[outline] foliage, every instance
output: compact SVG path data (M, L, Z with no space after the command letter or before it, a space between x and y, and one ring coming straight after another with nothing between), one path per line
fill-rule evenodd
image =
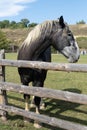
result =
M80 21L75 24L85 24L87 23L83 20Z
M11 21L10 24L10 28L17 28L17 23L15 21Z
M8 28L10 23L9 20L2 20L4 21L0 21L0 28Z
M21 23L25 26L23 27L27 27L30 21L27 19L21 19Z
M10 41L6 38L5 34L1 31L0 32L0 49L6 49L6 51L9 47L9 45Z
M27 28L27 27L33 27L37 25L36 23L30 23L30 21L27 19L26 18L22 19L19 22L16 22L16 21L12 21L11 22L9 20L3 20L3 21L0 21L0 27L2 29L2 28L12 28L12 29L15 29L15 28ZM29 23L30 23L30 24Z
M78 42L79 48L83 48L87 49L87 37L77 37L76 40Z
M36 23L32 23L27 26L29 27L34 27L38 24Z

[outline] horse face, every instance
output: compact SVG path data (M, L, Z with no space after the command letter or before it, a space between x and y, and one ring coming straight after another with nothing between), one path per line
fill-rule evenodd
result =
M59 30L58 34L55 36L57 36L56 41L57 42L55 42L57 46L56 45L57 48L56 49L61 53L67 58L68 58L69 62L73 63L78 61L78 60L80 56L79 48L76 41L75 41L74 37L67 24L65 23L64 22L63 18L62 16L59 20L60 29Z
M63 36L65 34L62 34L62 35L63 41L62 39L63 43L63 47L60 52L67 58L68 58L68 61L72 63L77 62L80 56L80 53L78 45L73 36L71 32L70 31L66 33L66 36Z

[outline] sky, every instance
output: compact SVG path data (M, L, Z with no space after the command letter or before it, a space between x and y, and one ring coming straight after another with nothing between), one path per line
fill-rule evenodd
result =
M6 20L19 22L22 19L27 18L30 22L30 23L34 22L35 23L40 23L46 20L54 20L58 18L62 15L63 16L65 21L69 24L75 24L80 21L83 20L87 23L87 0L0 0L0 21Z

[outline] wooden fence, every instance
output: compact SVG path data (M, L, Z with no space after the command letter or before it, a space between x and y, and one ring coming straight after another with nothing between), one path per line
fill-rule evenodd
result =
M68 130L87 130L87 126L85 126L67 121L52 117L49 117L45 115L39 115L33 112L29 112L22 109L7 105L7 102L6 91L10 91L19 93L26 94L26 93L31 95L43 97L48 98L56 99L60 99L66 101L78 103L83 104L87 104L87 95L83 94L78 94L66 91L57 90L44 88L32 87L22 85L11 83L5 82L5 79L0 82L0 89L2 93L0 93L1 97L0 98L2 99L0 105L0 116L1 114L3 118L1 119L5 119L6 117L6 112L14 112L14 113L25 117L30 118L34 120L42 122L50 125L53 126L59 127ZM12 60L0 59L0 67L1 65L4 69L5 67L5 66L22 67L36 68L49 70L60 71L77 72L87 72L87 65L85 64L71 64L47 63L43 62L29 61L17 61ZM6 72L4 71L2 71L2 73ZM3 75L5 74L1 74Z
M2 104L6 105L7 103L7 99L6 90L4 90L0 89L0 104ZM0 80L1 82L5 82L5 66L0 66ZM2 120L6 120L6 113L7 115L6 111L4 111L0 109L0 115L2 115L1 118ZM2 50L0 52L0 59L5 59L5 52L6 51Z

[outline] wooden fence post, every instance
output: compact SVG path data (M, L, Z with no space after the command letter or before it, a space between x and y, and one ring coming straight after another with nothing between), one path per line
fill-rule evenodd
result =
M0 104L6 105L7 103L7 95L5 90L1 91L3 90L0 90ZM0 66L0 81L4 82L5 80L5 66ZM7 112L0 110L0 115L2 120L5 121L8 119L6 117L7 113ZM5 59L5 52L6 51L2 50L0 52L0 59Z

